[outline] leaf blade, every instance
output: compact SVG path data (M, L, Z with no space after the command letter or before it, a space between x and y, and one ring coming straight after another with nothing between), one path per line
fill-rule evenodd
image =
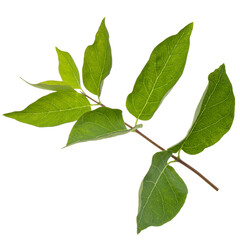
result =
M194 117L192 125L186 137L179 143L170 148L173 152L177 152L181 149L185 152L189 154L197 154L201 152L206 148L211 146L220 140L229 130L233 122L235 109L235 99L231 83L226 73L225 66L224 64L217 69L209 75L208 79L209 83L197 107Z
M45 81L35 84L30 83L23 79L22 80L24 81L28 84L34 87L46 90L55 91L73 91L75 90L64 82L63 81L59 81L51 80Z
M67 83L66 84L71 86L72 88L81 89L80 82L80 78L78 69L73 59L69 53L64 51L62 51L56 47L57 55L58 53L59 65L59 72L63 82Z
M149 60L138 77L136 81L132 92L128 95L127 99L126 104L128 111L138 119L145 120L149 120L153 115L165 97L176 83L182 74L184 69L189 48L190 42L190 37L194 23L190 23L185 27L177 34L170 37L166 39L157 46L152 52Z
M82 70L83 83L87 90L96 95L100 97L102 87L104 79L109 75L111 68L112 64L112 60L111 49L109 41L109 35L107 29L105 25L105 19L103 19L96 35L95 40L93 44L87 47L84 56L84 62Z
M68 142L67 142L66 146L72 145L76 143L102 139L112 137L119 135L125 134L132 131L141 126L137 126L131 129L127 129L124 123L122 116L122 111L118 109L112 109L105 107L101 107L94 110L86 113L82 115L73 127L69 136Z
M175 171L172 167L168 166L167 162L171 155L171 151L163 151L157 153L153 155L152 163L150 168L143 180L139 192L139 207L137 219L137 233L139 233L143 230L150 226L161 226L175 217L182 207L185 201L188 191L186 185L180 177Z
M64 123L71 122L76 120L84 113L91 110L90 104L86 97L76 92L72 91L63 91L59 92L55 92L45 96L39 99L35 102L31 104L23 110L4 114L4 116L12 118L21 122L25 123L39 127L50 127L59 125Z

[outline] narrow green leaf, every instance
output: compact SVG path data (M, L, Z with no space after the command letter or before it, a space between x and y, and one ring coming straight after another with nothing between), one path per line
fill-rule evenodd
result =
M63 81L64 82L73 88L80 89L81 89L80 84L80 79L79 72L73 59L69 53L67 52L62 51L57 48L56 49L58 55L59 63L59 72L61 77Z
M231 127L234 118L235 104L235 99L231 83L226 73L225 65L221 65L220 67L210 74L208 79L209 81L208 85L200 101L196 110L192 125L187 135L181 142L174 146L170 148L173 152L177 152L181 149L185 152L189 154L195 154L199 153L208 147L216 143L228 132Z
M103 83L104 79L109 75L111 69L112 63L111 49L109 41L109 35L107 29L105 25L105 19L103 19L101 24L96 35L95 40L93 44L87 47L84 56L84 62L82 70L83 83L87 90L96 95L100 96Z
M64 82L62 81L48 80L50 81L44 81L37 84L33 84L26 81L27 80L21 79L30 85L34 87L46 90L57 91L73 91L75 90Z
M153 51L148 62L147 63L140 74L135 83L132 93L129 94L127 98L126 104L128 111L138 119L145 120L149 120L153 115L163 100L176 83L182 74L185 66L186 61L189 48L190 41L190 37L194 23L190 23L177 34L168 38L158 45Z
M66 146L68 146L76 143L102 139L124 134L133 131L137 128L141 127L141 125L137 125L137 126L131 129L127 129L123 120L122 115L122 111L118 109L112 109L104 107L101 107L97 109L90 112L87 112L81 116L72 129Z
M90 104L86 97L74 91L61 91L59 92L55 92L41 98L27 107L27 108L22 111L18 111L10 113L4 114L6 116L17 120L21 122L29 124L40 127L50 127L77 120L82 114L91 110Z
M167 162L171 155L171 151L165 151L156 153L153 157L151 166L149 170L143 180L139 192L139 207L137 219L137 233L139 233L143 230L150 226L159 226L164 224L169 221L176 216L182 207L185 201L188 191L186 185L180 177L172 167L168 166Z

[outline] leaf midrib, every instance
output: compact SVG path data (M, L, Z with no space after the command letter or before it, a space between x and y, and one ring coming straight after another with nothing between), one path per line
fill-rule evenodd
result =
M142 206L141 214L139 218L139 222L141 221L143 214L144 211L146 207L149 202L149 200L155 188L156 188L159 181L164 172L168 165L166 162L166 165L160 173L155 183L154 184L152 189L143 207ZM158 170L158 167L157 168Z
M61 112L70 111L83 108L89 107L89 105L87 105L78 107L75 108L61 109L53 111L52 110L50 111L36 112L23 112L21 113L28 114L37 114L52 113Z
M80 87L79 84L80 79L79 79L74 70L67 57L65 57L63 53L60 52L67 62L67 63L70 67L72 71L73 75L74 78L78 87Z
M199 121L200 121L200 118L205 111L206 107L207 109L208 102L209 102L217 87L221 80L223 73L224 72L222 72L219 77L219 79L216 84L214 88L209 96L203 109L197 117L195 122L192 127L190 131L186 137L180 149L182 149L185 143L189 137L194 131L194 129ZM210 83L210 80L209 81Z
M175 45L172 51L164 65L164 66L161 71L159 75L157 77L154 83L152 90L151 90L149 95L142 109L137 118L138 120L144 110L146 106L147 105L150 98L154 90L158 80L162 74L171 57L173 56L173 52L174 52L178 44L185 32L184 31Z
M102 77L104 69L105 63L106 63L106 59L108 47L107 45L104 52L104 61L102 66L101 68L100 63L97 49L96 48L96 43L94 43L94 49L97 57L97 61L99 66L100 71L99 84L97 87L98 96L100 96L101 91L100 86L101 88L101 84L103 80Z

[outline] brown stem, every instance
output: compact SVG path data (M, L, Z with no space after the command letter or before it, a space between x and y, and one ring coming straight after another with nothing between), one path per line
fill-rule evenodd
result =
M171 156L171 157L196 174L201 178L213 188L217 191L219 190L218 187L217 187L210 181L199 172L188 164L174 155ZM163 151L165 151L165 149L152 140L137 129L134 131L144 138L149 142L158 148ZM104 107L107 107L104 104L100 103L89 96L85 94L82 95L84 95L91 100L100 105ZM130 128L134 128L132 126L125 122L125 125Z

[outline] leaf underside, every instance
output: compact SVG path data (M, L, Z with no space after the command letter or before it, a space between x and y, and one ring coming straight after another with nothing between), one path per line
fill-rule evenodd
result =
M68 146L76 143L102 139L112 137L119 135L125 134L132 131L141 126L137 126L131 129L127 129L123 120L122 115L122 111L118 109L112 109L104 107L101 107L97 109L90 112L87 112L81 116L72 129L66 146Z
M153 115L165 97L176 83L182 74L185 66L186 61L189 48L190 41L190 37L193 27L193 23L191 23L185 27L177 34L168 38L158 45L153 51L151 55L149 60L138 77L135 83L132 93L129 94L127 98L126 104L128 111L138 119L145 120L149 120Z
M169 221L176 216L182 207L185 201L188 191L186 185L180 177L172 167L167 164L168 159L171 157L171 151L164 151L156 153L153 157L152 163L150 168L143 180L139 192L139 206L137 220L137 233L139 233L143 230L150 226L159 226L164 224Z
M169 149L175 153L181 149L185 152L189 154L195 154L199 153L208 147L216 143L228 132L231 127L234 118L235 100L233 91L231 83L226 73L225 66L221 65L220 67L210 74L208 79L209 81L208 85L197 107L192 125L186 137L180 142L174 146Z
M93 44L87 47L84 56L84 62L82 70L83 83L87 90L96 95L100 97L101 92L104 79L109 75L111 69L112 63L111 49L109 41L109 35L107 29L105 25L105 19L103 19L101 24L96 35L95 40Z
M50 127L77 120L82 114L91 110L90 104L86 97L74 91L61 91L59 92L55 92L45 96L39 99L35 102L31 104L25 109L22 111L18 111L10 113L4 114L7 117L9 117L19 121L25 123L40 127Z
M24 80L25 82L34 87L46 90L57 91L74 91L74 89L68 85L66 85L68 84L62 81L56 81L54 80L44 81L37 84L33 84L28 82Z

